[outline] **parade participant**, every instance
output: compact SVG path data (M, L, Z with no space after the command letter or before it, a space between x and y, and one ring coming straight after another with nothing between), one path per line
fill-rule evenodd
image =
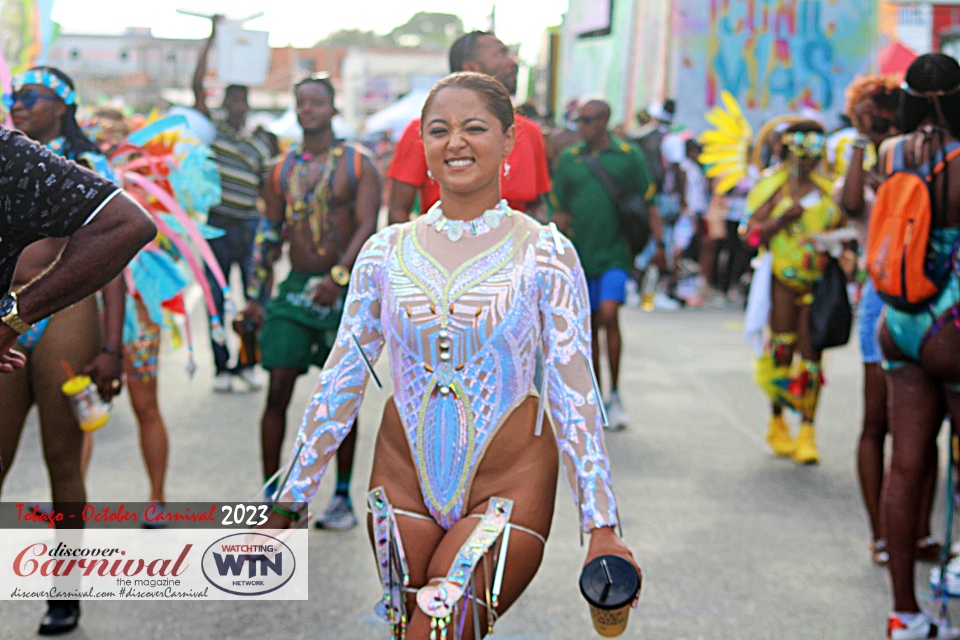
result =
M214 307L214 296L207 286L204 264L212 271L220 270L205 238L222 233L194 220L220 201L219 174L205 147L189 137L181 138L182 115L153 120L131 135L122 114L106 112L113 117L104 125L104 115L98 115L99 131L107 127L118 136L125 130L128 134L112 143L114 150L109 159L118 183L153 216L161 233L131 261L124 273L126 285L126 314L123 330L124 366L130 401L139 426L140 446L149 479L149 500L158 512L164 509L169 437L159 406L158 377L161 336L164 328L176 328L169 319L177 312L187 314L182 299L191 275L206 299L208 310ZM186 368L191 377L196 368L190 324L186 322L186 342L189 353ZM147 529L163 525L155 523L143 523ZM89 461L85 457L83 470L85 476ZM218 273L218 282L223 282L223 275ZM196 253L201 260L191 259Z
M528 585L540 564L553 513L560 454L578 502L582 531L592 534L587 559L610 553L633 562L632 554L615 532L618 518L602 431L600 399L591 374L588 305L585 280L574 247L558 233L509 208L501 198L499 174L517 136L510 97L499 83L482 73L455 73L436 84L424 105L422 123L428 165L441 187L442 202L414 222L387 227L369 240L356 263L338 337L306 413L294 451L293 466L268 525L284 526L300 516L294 511L309 501L336 447L350 428L374 362L387 346L395 390L384 411L371 476L372 539L386 593L378 609L400 636L418 640L446 637L450 626L464 640L483 637ZM543 345L544 389L533 388L535 354ZM549 406L557 429L555 442L539 433L550 424L542 412ZM506 565L501 580L490 580L493 554Z
M625 301L625 288L634 261L620 226L615 198L598 175L598 170L605 172L612 183L624 193L642 193L648 202L648 213L656 249L653 259L662 270L666 265L663 229L653 198L655 189L647 174L645 160L637 148L611 134L607 129L610 113L609 105L601 100L590 100L583 105L577 120L582 141L560 154L554 174L553 204L556 210L554 219L561 230L570 235L582 262L589 294L593 351L593 365L597 379L601 381L599 335L603 333L609 369L609 394L605 403L610 426L623 429L630 422L618 390L622 343L619 322L619 309Z
M930 472L930 455L945 416L960 425L960 281L960 264L957 253L960 242L960 79L960 65L946 54L932 53L919 56L908 69L896 122L903 135L889 139L880 150L879 164L887 176L904 170L917 172L929 181L929 205L919 201L910 203L918 212L922 206L931 213L931 226L923 260L933 281L943 286L913 312L894 307L894 299L889 297L879 335L888 386L888 404L892 438L890 469L885 480L883 506L889 554L888 567L892 583L893 609L888 619L888 637L898 640L960 637L959 629L939 624L919 608L914 587L917 524L920 519L923 489ZM883 184L872 211L867 243L869 259L876 241L883 245L885 234L875 234L877 224L883 221ZM878 292L884 293L882 275L868 259L868 266Z
M261 215L257 207L257 199L262 186L262 175L270 156L267 146L256 136L244 130L248 111L248 87L241 85L230 85L225 88L222 106L224 117L216 119L216 138L211 146L214 161L220 170L222 200L210 210L206 223L223 230L225 235L209 240L221 270L228 278L233 265L238 265L245 290L248 286L247 277L250 269L254 238ZM249 390L258 390L263 386L252 365L237 364L232 370L229 366L230 355L226 342L223 328L226 322L224 297L212 273L208 271L210 287L216 297L216 317L211 316L211 345L214 358L215 371L214 392L224 393L232 391L235 374ZM211 33L199 55L193 79L195 109L208 117L212 117L206 102L205 79L208 54L223 16L216 15L211 18Z
M764 247L772 256L772 281L770 296L769 338L764 355L758 360L756 374L757 382L772 401L767 440L776 456L790 456L797 464L815 464L820 461L815 439L814 420L822 384L821 353L814 349L809 339L809 318L814 286L822 277L826 256L815 247L813 235L844 226L844 216L831 197L832 183L816 171L823 158L824 141L823 130L816 122L808 121L789 125L783 135L783 163L763 177L749 193L746 204L748 244L755 247ZM795 410L801 415L801 427L795 441L782 412L786 406ZM796 372L791 371L795 353L799 351L800 361Z
M257 324L264 323L261 337L262 365L269 373L269 386L261 426L261 449L264 478L270 478L278 470L286 424L286 413L297 379L313 364L322 367L330 352L343 309L343 301L354 263L364 242L374 233L381 200L382 185L375 164L361 148L335 139L330 122L336 112L334 88L328 79L319 77L302 80L294 89L298 122L303 131L303 143L277 163L265 192L266 216L258 232L248 293L250 302L242 315ZM338 475L334 498L316 524L321 528L345 530L357 525L349 493L355 443L355 428L338 453ZM291 273L280 286L278 295L266 305L265 316L260 301L266 299L271 268L282 247L284 230L290 242Z
M25 369L0 378L0 395L4 400L4 409L0 418L0 445L7 468L15 455L28 410L36 403L39 411L45 461L50 475L54 506L76 511L86 498L81 466L82 450L91 448L89 432L83 432L61 388L74 372L90 375L104 401L109 401L122 387L122 327L124 319L124 286L121 278L116 278L103 289L105 335L101 337L100 318L95 297L91 296L36 324L18 338L17 347L26 357L27 365ZM110 171L97 146L83 135L76 120L76 97L72 81L58 69L38 66L13 79L10 111L14 126L53 152L104 174ZM64 248L64 240L48 238L28 246L20 256L13 278L13 290L21 288L47 270ZM79 601L48 600L48 611L38 631L45 635L65 632L75 627L79 617Z
M888 431L886 381L881 367L882 355L877 335L878 327L883 311L883 301L876 292L872 280L868 278L861 289L858 310L858 323L861 357L864 369L863 390L863 419L857 454L857 471L872 534L870 546L873 562L883 565L889 559L880 511L881 493L886 463L885 446ZM892 76L868 76L857 80L848 87L846 109L857 135L851 146L850 157L841 163L847 166L846 174L837 181L838 201L857 229L859 245L865 246L868 219L878 186L882 178L876 165L876 151L884 141L898 133L894 123L902 92L899 78ZM917 559L933 562L939 561L940 546L930 534L930 526L937 474L937 453L935 444L931 449L917 534Z
M546 157L546 145L539 125L531 119L517 115L516 119L517 139L513 152L503 165L500 188L511 207L537 217L541 215L542 199L551 189ZM394 223L408 221L418 192L420 196L420 210L426 212L439 198L439 183L430 173L425 160L420 121L416 119L409 123L396 146L388 174L390 179L389 222ZM472 31L458 38L451 47L449 54L450 72L469 71L487 74L499 80L511 95L516 94L518 62L512 51L491 32Z

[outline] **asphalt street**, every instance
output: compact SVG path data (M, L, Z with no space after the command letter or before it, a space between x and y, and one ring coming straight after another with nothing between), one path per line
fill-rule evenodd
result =
M672 639L882 639L889 605L886 571L871 564L867 547L869 534L855 476L854 454L859 428L861 367L854 343L827 355L818 433L822 460L820 466L802 467L771 457L763 440L767 410L762 393L753 385L751 353L740 337L740 315L732 311L688 311L672 314L622 310L625 346L621 390L632 423L627 430L607 435L625 537L645 570L642 597L623 638ZM320 639L355 640L390 637L371 612L379 597L376 569L363 527L342 533L309 532L310 600L303 602L85 602L80 627L69 639ZM199 371L191 381L184 371L186 352L165 347L161 365L161 406L172 438L167 494L174 501L245 500L256 492L259 482L259 418L266 392L222 395L211 393L212 367L201 317L195 317ZM554 526L540 571L523 597L495 628L500 640L581 640L595 636L576 582L585 551L580 547L571 493L565 483L558 492ZM111 423L98 432L88 487L89 499L100 501L144 500L148 486L129 402L124 395L115 401ZM49 486L40 451L36 413L32 413L2 500L48 500ZM376 427L389 390L370 387L362 409L353 496L354 503L363 505ZM45 606L42 602L0 602L0 640L33 638ZM293 438L316 376L315 369L298 384L289 415L288 440ZM327 477L311 510L320 513L332 491L332 477ZM923 599L931 598L925 583L929 565L918 566L917 577ZM936 533L941 536L942 505L937 504ZM384 360L377 367L389 387Z

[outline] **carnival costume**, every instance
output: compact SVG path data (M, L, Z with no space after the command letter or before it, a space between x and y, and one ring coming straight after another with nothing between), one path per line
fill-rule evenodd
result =
M797 203L804 209L798 222L777 232L760 251L759 262L768 272L756 271L748 305L745 337L759 349L755 375L757 383L775 406L792 408L801 415L803 421L797 443L791 438L787 424L780 415L772 416L767 438L776 455L793 455L797 462L815 462L818 456L813 439L813 423L823 379L820 362L803 358L792 368L793 353L797 342L796 332L770 332L765 341L761 339L764 324L769 326L770 290L754 290L774 278L794 293L797 307L812 303L814 285L822 279L825 258L815 245L814 235L841 227L845 219L832 197L832 181L816 171L810 175L816 191L796 202L789 191L790 174L799 158L821 158L825 152L824 136L816 132L784 134L782 141L792 154L790 165L777 165L766 171L747 196L745 225L748 243L758 249L761 244L759 225L751 224L753 214L780 193L767 219L779 219ZM710 165L705 175L718 181L714 192L725 193L747 175L752 130L735 99L724 91L721 104L705 116L716 127L700 136L705 145L700 160ZM769 135L779 126L804 121L800 116L786 115L765 123L753 140L752 162L759 168L762 148ZM800 441L806 451L799 456Z
M585 279L572 244L552 227L544 227L502 202L473 221L448 220L437 205L418 220L386 228L369 239L355 263L337 339L301 425L291 469L277 502L309 504L324 471L326 461L347 434L355 418L373 364L385 345L389 353L397 413L384 413L385 422L398 414L409 443L425 507L434 521L447 530L463 517L474 475L491 440L503 425L531 429L539 436L547 404L557 428L556 439L579 507L582 531L618 524L616 505L603 438L600 399L592 373L589 316ZM476 608L476 593L468 588L473 569L501 532L509 536L512 501L493 497L480 523L463 547L447 577L418 590L419 607L434 619L433 637L445 638L460 600ZM385 598L377 609L401 637L407 620L403 595L406 584L402 545L384 489L378 487L369 496ZM540 393L541 402L533 424L515 425L514 412L527 397ZM535 362L542 347L544 363L543 389L534 389Z
M797 203L804 209L800 219L789 227L780 230L768 241L766 250L772 255L772 277L795 293L794 302L799 308L812 303L814 286L822 277L826 258L815 245L813 236L842 226L844 219L838 205L831 199L832 181L816 172L810 176L817 190L796 202L789 191L789 167L779 166L767 173L748 195L746 210L749 217L780 192L781 197L769 214L769 219L780 218ZM775 406L788 407L800 413L803 423L798 441L807 442L815 461L816 455L813 440L813 423L823 382L821 361L801 357L797 365L791 369L797 332L771 332L765 352L756 362L756 381ZM794 158L821 156L823 147L823 136L818 133L798 133L785 134L784 141ZM777 455L794 452L787 426L780 416L773 416L767 438ZM756 247L760 244L759 231L748 218L748 241Z
M172 116L158 119L155 114L143 128L135 131L111 153L110 162L115 171L117 181L154 219L160 232L157 238L138 253L124 271L127 293L123 339L125 351L138 378L146 382L156 377L161 328L170 328L173 332L175 346L181 341L181 333L169 316L174 314L183 316L188 352L187 373L192 375L196 369L192 336L183 298L183 294L191 278L201 286L208 310L215 309L213 294L202 267L208 267L226 296L229 292L226 281L206 240L220 236L222 232L201 222L210 206L219 201L219 181L207 148L180 132L187 122L183 116ZM214 338L224 342L226 337L221 320L211 311L214 322Z

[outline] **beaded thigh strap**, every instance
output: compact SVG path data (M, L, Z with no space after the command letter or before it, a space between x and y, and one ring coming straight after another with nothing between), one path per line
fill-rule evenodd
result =
M382 600L375 607L375 613L392 626L391 640L399 640L404 638L408 619L405 602L405 589L409 583L409 571L393 508L389 501L383 488L377 487L368 493L368 503L372 517L377 562L384 593Z
M425 586L418 591L417 600L420 609L432 618L431 640L447 640L447 626L451 623L454 608L464 595L476 565L492 546L508 525L514 501L504 498L494 497L490 499L486 513L460 549L446 577L436 584Z

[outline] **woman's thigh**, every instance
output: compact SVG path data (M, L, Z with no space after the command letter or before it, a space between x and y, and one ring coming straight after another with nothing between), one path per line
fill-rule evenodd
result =
M798 331L800 319L800 308L796 305L797 294L774 277L772 280L771 289L770 330L774 333L794 333Z

